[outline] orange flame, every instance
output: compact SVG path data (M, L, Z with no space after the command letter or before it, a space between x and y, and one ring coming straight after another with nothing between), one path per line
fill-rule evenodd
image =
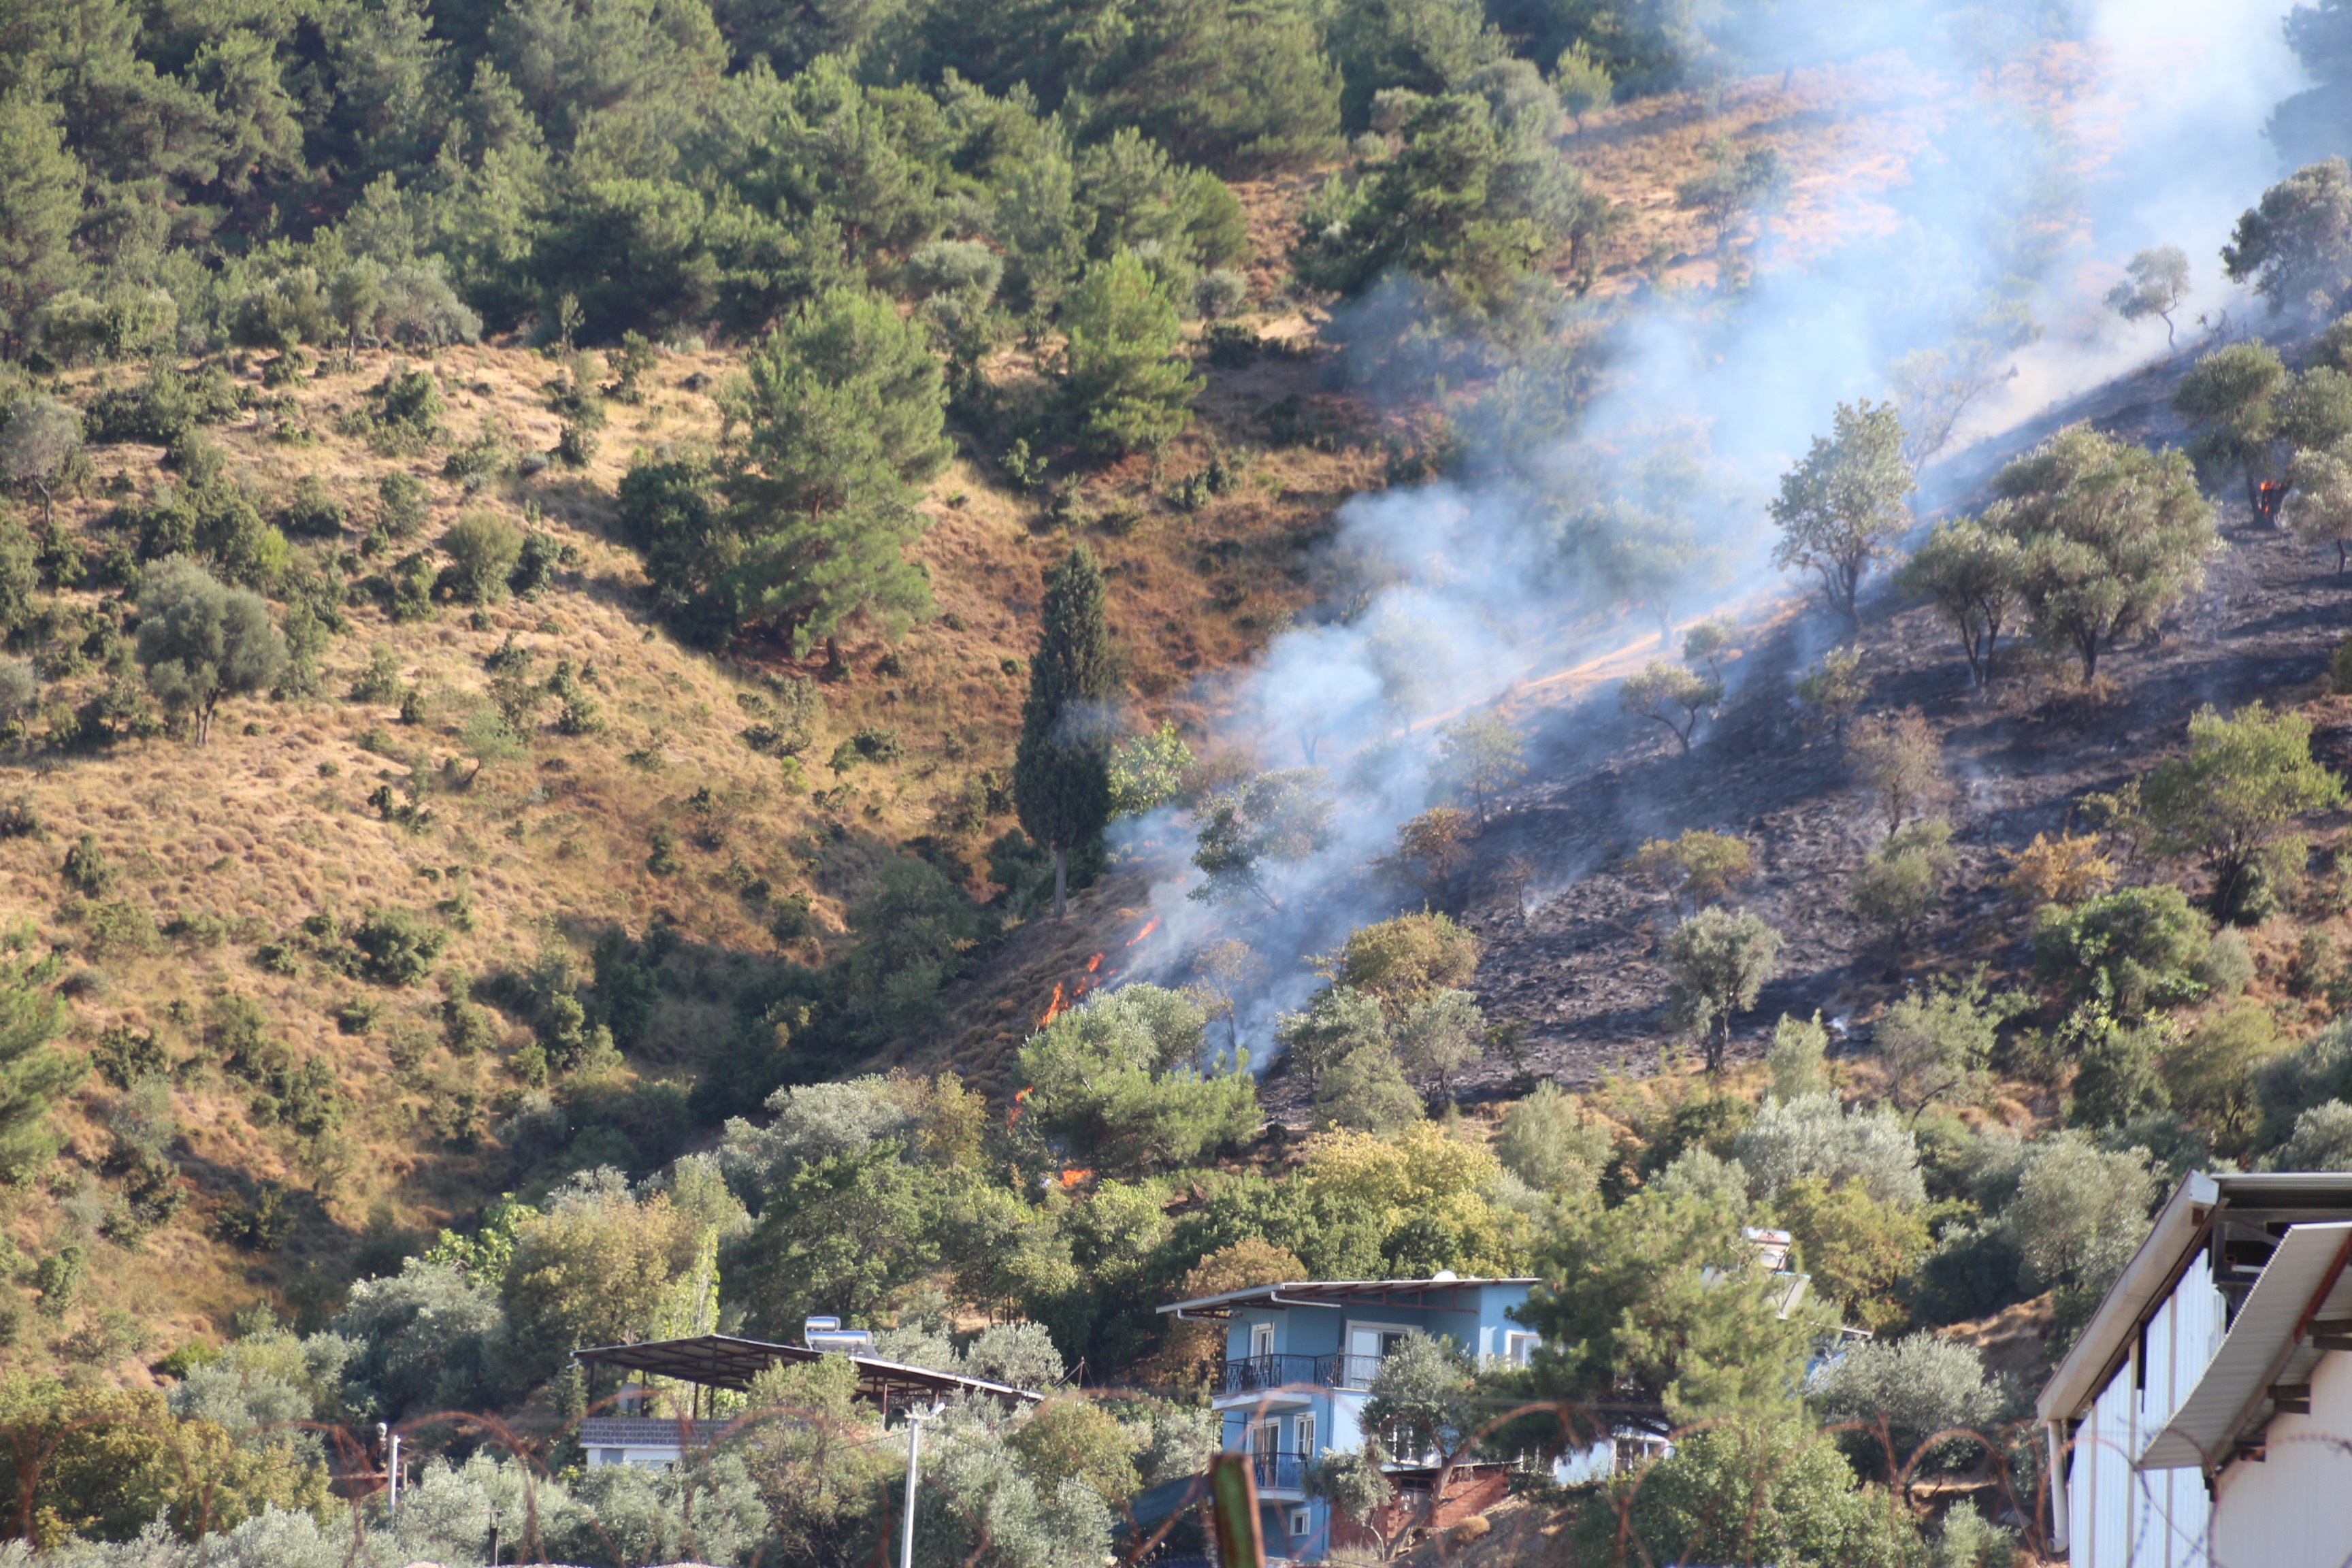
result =
M1065 1009L1065 989L1062 984L1057 983L1047 1008L1039 1020L1039 1027L1049 1026Z
M1104 952L1097 952L1087 962L1086 967L1087 973L1094 973L1100 964L1104 956Z
M1150 935L1159 926L1160 922L1160 917L1152 917L1125 945L1129 947L1136 945Z
M1017 1125L1024 1108L1024 1102L1034 1091L1034 1086L1023 1088L1014 1094L1007 1117L1007 1124L1008 1128Z
M1096 1174L1092 1169L1070 1168L1062 1171L1059 1175L1060 1184L1066 1189L1074 1188L1081 1182L1091 1178Z

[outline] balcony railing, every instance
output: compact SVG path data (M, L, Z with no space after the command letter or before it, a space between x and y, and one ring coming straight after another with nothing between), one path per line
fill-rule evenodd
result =
M1269 1354L1226 1361L1220 1392L1224 1394L1239 1394L1302 1387L1320 1387L1355 1390L1368 1388L1385 1359L1380 1356L1337 1353L1316 1356L1298 1354Z
M1308 1456L1287 1452L1253 1452L1250 1456L1255 1486L1260 1491L1276 1490L1298 1491L1304 1489L1304 1473Z

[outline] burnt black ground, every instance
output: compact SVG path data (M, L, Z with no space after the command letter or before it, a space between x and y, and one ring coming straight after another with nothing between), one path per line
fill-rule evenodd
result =
M2000 887L2011 850L2063 826L2085 792L2115 788L2184 746L2187 721L2200 704L2301 703L2321 693L2331 648L2352 622L2352 576L2336 576L2333 551L2315 551L2253 520L2235 485L2217 495L2225 548L2211 561L2205 587L2176 608L2157 637L2102 658L2103 699L2071 691L2063 660L2035 673L2036 652L2019 647L1990 695L1973 693L1957 640L1931 606L1904 606L1883 590L1866 615L1862 638L1874 679L1870 707L1916 705L1943 731L1959 864L1943 910L1897 954L1844 913L1845 881L1885 829L1850 784L1832 739L1807 733L1787 699L1791 674L1840 631L1819 614L1786 622L1738 661L1733 702L1686 760L1660 729L1616 716L1612 689L1600 691L1531 750L1531 777L1480 840L1478 858L1456 885L1462 913L1485 945L1478 990L1491 1016L1524 1026L1517 1059L1496 1053L1465 1079L1469 1094L1505 1092L1540 1074L1580 1084L1612 1070L1650 1071L1670 1041L1657 947L1676 918L1661 895L1625 874L1624 862L1643 838L1697 826L1743 834L1757 846L1759 876L1737 898L1784 932L1782 972L1741 1025L1734 1050L1754 1054L1782 1011L1859 1018L1919 975L1986 963L2014 977L2024 967L2026 919ZM2076 418L2152 446L2186 438L2165 405L2189 354L2110 384L1950 465L1963 509L2000 463ZM2352 704L2316 703L2315 752L2339 769L2352 761ZM2126 879L2179 879L2181 866L2131 868Z

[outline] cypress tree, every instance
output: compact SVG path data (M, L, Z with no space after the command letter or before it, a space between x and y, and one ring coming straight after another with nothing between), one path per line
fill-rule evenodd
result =
M1097 706L1116 698L1118 687L1107 618L1105 581L1092 552L1081 542L1046 574L1041 628L1014 763L1013 797L1024 830L1054 854L1055 918L1066 916L1068 854L1100 835L1112 815L1106 727Z
M0 1178L16 1180L53 1156L59 1142L47 1118L52 1100L74 1089L85 1075L87 1058L51 1047L67 1025L66 1008L51 989L60 965L55 954L35 961L23 954L30 931L21 929L0 936Z

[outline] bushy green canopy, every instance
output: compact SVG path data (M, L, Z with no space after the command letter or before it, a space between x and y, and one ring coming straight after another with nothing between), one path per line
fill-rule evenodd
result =
M1173 1168L1196 1163L1223 1144L1254 1131L1258 1121L1254 1079L1245 1055L1220 1056L1206 1041L1206 1016L1193 1001L1156 985L1137 984L1094 995L1045 1026L1020 1051L1018 1074L1026 1089L1024 1112L1045 1133L1064 1138L1108 1173Z

